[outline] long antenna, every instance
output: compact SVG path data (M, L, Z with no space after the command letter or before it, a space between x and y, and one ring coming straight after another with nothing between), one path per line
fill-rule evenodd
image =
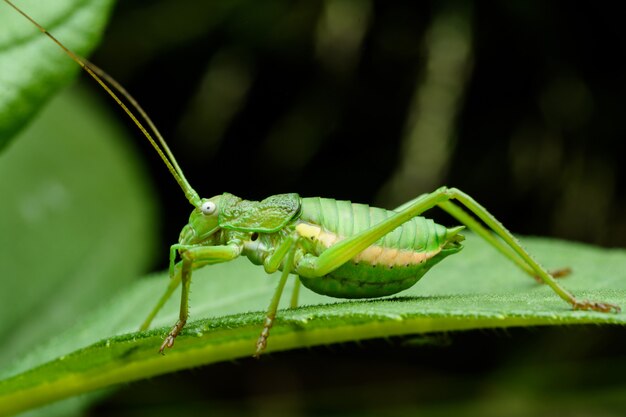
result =
M195 190L189 184L176 160L164 139L148 115L133 97L116 80L94 64L76 54L65 46L43 27L9 0L3 0L19 13L27 19L56 44L73 60L78 64L109 94L131 119L148 140L164 162L192 205L199 207L201 203L201 199ZM111 87L124 97L130 104L140 115L144 120L159 142L157 143L149 132L138 119L135 115L117 95L110 87Z

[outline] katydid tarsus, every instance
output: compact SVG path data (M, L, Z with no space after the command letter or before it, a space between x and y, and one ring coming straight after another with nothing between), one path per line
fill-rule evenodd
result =
M194 208L188 223L182 230L178 243L171 246L169 257L170 282L165 292L140 328L146 330L162 306L182 283L179 319L166 337L159 350L172 347L188 319L188 301L192 271L201 267L232 260L242 254L269 273L281 271L280 279L267 311L254 352L256 357L265 349L286 281L291 274L296 280L290 304L296 308L300 283L314 292L340 298L376 298L397 293L412 286L433 266L446 257L461 250L463 237L460 233L464 227L470 229L530 276L546 284L574 309L619 312L620 307L608 303L580 300L560 285L548 271L538 264L507 229L469 195L457 189L444 187L418 197L393 210L389 210L325 198L302 198L296 194L275 195L259 202L243 200L229 193L202 199L190 185L162 136L146 113L125 89L98 67L72 52L9 0L4 1L29 20L95 79L131 118L154 148ZM442 208L464 226L447 228L419 215L434 207Z

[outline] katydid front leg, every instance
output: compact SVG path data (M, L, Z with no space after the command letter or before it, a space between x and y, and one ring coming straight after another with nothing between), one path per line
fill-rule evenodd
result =
M210 264L225 262L232 260L238 256L242 252L242 247L238 244L231 244L220 246L210 246L206 247L196 246L181 250L181 256L182 260L180 269L182 285L180 309L178 320L171 330L158 351L163 354L165 348L171 348L176 338L186 323L188 316L188 305L189 291L191 280L191 273L193 269ZM172 281L164 297L171 293L170 289L175 277L171 277ZM177 268L170 268L172 274ZM160 308L159 304L156 308Z
M364 231L337 243L326 250L318 257L306 256L300 261L295 270L299 274L312 277L316 276L321 277L333 271L403 223L429 209L438 206L447 211L455 217L462 223L475 232L501 253L528 272L532 272L555 291L560 297L572 305L574 309L594 310L602 312L621 311L620 307L608 303L594 302L578 299L560 285L556 281L548 272L535 261L512 234L483 207L468 195L457 189L443 187L431 193L422 195L411 202L400 207L401 209L394 215ZM498 240L486 229L456 205L449 201L454 199L476 216L503 241Z
M140 327L140 332L148 329L152 321L171 296L181 282L181 270L182 262L176 264L175 260L179 250L189 250L197 245L172 244L170 248L169 265L169 271L170 281L166 290L157 303L153 308Z

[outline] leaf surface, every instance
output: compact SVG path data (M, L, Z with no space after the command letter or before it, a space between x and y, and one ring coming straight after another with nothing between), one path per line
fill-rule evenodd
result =
M278 276L267 277L261 268L251 265L244 258L230 263L203 268L194 274L191 304L192 321L164 357L156 353L163 338L177 317L177 296L172 297L157 318L154 331L133 333L162 292L168 279L164 274L143 280L127 288L109 305L97 311L71 331L53 341L44 349L62 357L34 369L28 369L42 362L35 353L24 358L10 373L17 374L0 383L0 405L7 407L28 407L99 388L178 370L252 355L266 308ZM607 314L572 310L547 287L535 283L475 236L469 236L463 251L434 268L417 285L395 297L383 299L346 302L317 295L305 290L301 293L302 308L281 310L269 340L268 352L378 337L471 329L594 323L624 325L626 314ZM549 267L571 266L576 272L562 282L579 296L626 306L626 251L619 249L608 250L574 243L527 237L523 242ZM87 347L71 353L72 340L77 338Z
M118 291L144 273L153 259L156 237L154 200L146 178L118 128L104 115L99 105L87 96L76 91L69 91L55 98L36 120L7 151L0 155L0 194L4 197L0 206L0 319L0 374L16 365L15 358L27 352L36 352L37 363L58 357L58 351L40 348L43 342L84 321L86 313L109 301ZM79 334L73 333L71 337L65 336L67 352L84 346ZM31 363L22 361L21 366L28 367Z

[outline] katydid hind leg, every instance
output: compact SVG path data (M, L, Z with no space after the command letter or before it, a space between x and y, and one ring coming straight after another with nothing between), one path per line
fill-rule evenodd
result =
M448 213L479 236L481 237L504 256L517 265L521 269L533 278L536 282L546 284L543 280L527 262L523 259L509 246L508 246L491 231L485 227L472 216L464 210L458 205L451 201L447 201L439 204L439 207ZM561 278L571 274L571 268L567 267L549 271L549 274L554 278Z
M449 189L443 188L434 192L437 193L444 193L451 199L455 200L461 205L466 208L483 222L526 263L543 282L552 288L554 292L564 300L571 304L574 309L583 310L591 310L601 312L621 312L620 307L609 303L580 300L564 288L551 276L549 272L540 265L535 260L521 245L517 239L490 213L470 196L459 190L454 188ZM446 202L437 203L441 207L446 211ZM563 273L567 273L566 269Z

